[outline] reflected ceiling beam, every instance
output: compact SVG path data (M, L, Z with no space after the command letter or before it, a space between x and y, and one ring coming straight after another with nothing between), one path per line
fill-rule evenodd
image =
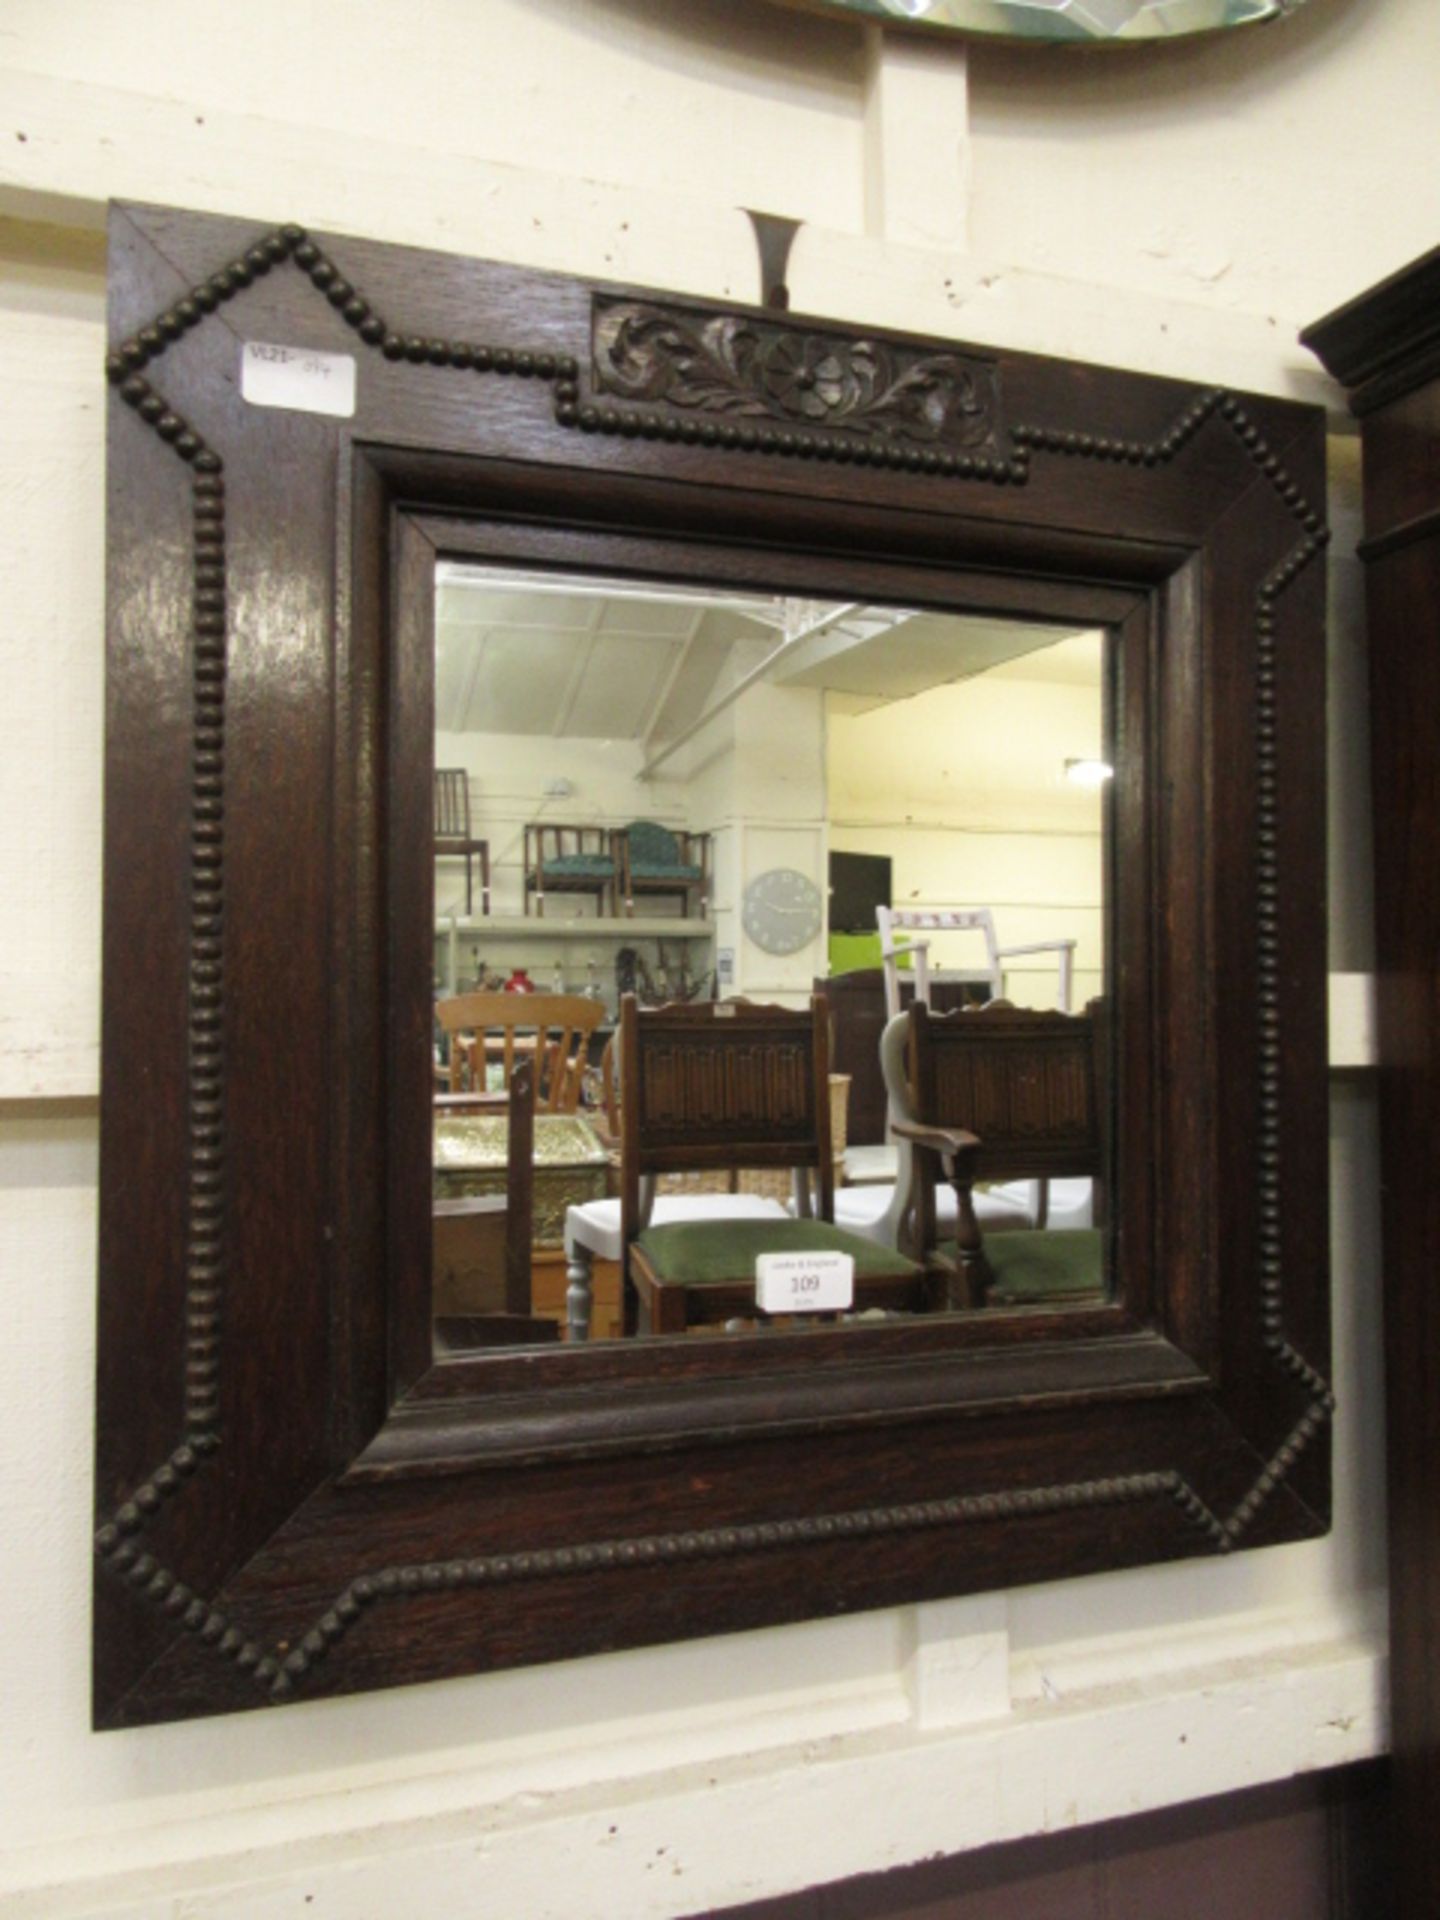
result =
M809 614L793 631L788 629L779 644L756 665L741 676L739 680L643 765L637 777L641 780L649 780L667 760L714 719L727 709L748 689L766 676L789 650L822 631L861 611L859 603L846 603L827 607L822 612Z
M597 599L591 603L588 614L588 624L583 636L583 644L577 646L566 686L559 702L556 716L551 729L552 738L565 734L594 655L596 640L606 609L604 601Z
M673 649L671 664L662 677L648 713L642 721L640 729L642 761L650 751L663 714L672 692L694 649L695 642L709 610L702 608L697 612L683 641Z
M468 731L472 704L476 693L486 641L486 634L482 630L475 633L472 643L468 648L468 670L464 675L462 692L456 709L456 731ZM469 630L460 628L453 644L460 644L460 636Z
M842 620L829 619L816 622L785 649L785 659L777 662L776 680L789 682L893 633L898 628L917 617L911 609L872 607L853 609Z
M863 705L848 710L863 711L1017 665L1031 654L1057 658L1057 650L1082 637L1060 626L979 615L914 612L899 615L884 609L868 609L865 614L787 656L775 676L781 684L812 687Z

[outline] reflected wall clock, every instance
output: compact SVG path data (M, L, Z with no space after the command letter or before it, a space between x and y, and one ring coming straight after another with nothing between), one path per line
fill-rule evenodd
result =
M767 954L784 955L798 951L815 938L821 929L823 904L819 890L806 874L794 868L777 867L757 875L745 888L743 900L743 924L748 937Z
M781 4L832 16L902 28L1064 44L1090 44L1164 40L1276 20L1298 11L1307 0L777 0Z

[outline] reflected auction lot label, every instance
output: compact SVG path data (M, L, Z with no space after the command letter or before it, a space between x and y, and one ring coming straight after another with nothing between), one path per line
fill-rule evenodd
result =
M830 1311L848 1309L854 1302L854 1256L842 1252L817 1250L813 1252L757 1255L756 1263L756 1305L767 1313Z

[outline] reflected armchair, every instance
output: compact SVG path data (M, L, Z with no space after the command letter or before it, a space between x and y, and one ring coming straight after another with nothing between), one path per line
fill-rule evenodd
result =
M834 1218L838 1226L881 1244L911 1253L919 1253L923 1231L914 1143L900 1136L894 1122L914 1122L916 1116L907 1076L910 1028L909 1016L901 1013L887 1023L880 1039L879 1057L895 1143L896 1179L839 1188L836 1192ZM973 1205L978 1224L985 1233L1032 1229L1039 1224L1036 1208L1036 1183L1015 1181L973 1195ZM934 1234L942 1241L956 1237L959 1206L953 1186L945 1183L934 1184L930 1201Z
M915 1148L920 1182L918 1200L921 1247L943 1278L948 1302L955 1307L1093 1302L1105 1295L1105 1237L1101 1229L1104 1159L1100 1088L1104 1083L1103 1002L1095 1001L1082 1016L1024 1011L1000 1003L937 1017L920 1001L909 1012L913 1117L892 1120L895 1135ZM985 1236L979 1215L977 1180L1084 1177L1093 1197L1084 1225L1016 1230ZM956 1227L948 1244L937 1225L936 1193L943 1180L954 1189Z

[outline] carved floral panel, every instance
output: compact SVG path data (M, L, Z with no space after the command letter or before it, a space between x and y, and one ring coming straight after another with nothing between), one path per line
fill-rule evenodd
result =
M993 363L976 356L814 329L743 315L596 296L593 326L593 381L595 392L734 421L755 420L938 449L1004 454L998 386Z

